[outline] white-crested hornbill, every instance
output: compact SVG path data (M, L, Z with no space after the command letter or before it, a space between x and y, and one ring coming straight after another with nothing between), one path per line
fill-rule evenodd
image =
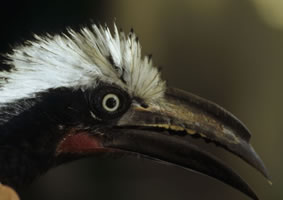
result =
M258 198L247 184L234 172L200 147L190 142L189 138L200 138L214 143L241 158L260 172L267 178L269 178L263 163L249 143L250 133L243 123L230 113L219 106L209 101L178 89L169 88L161 78L159 70L154 67L150 56L141 57L141 47L137 37L132 30L127 36L114 25L114 35L105 27L93 25L77 32L70 29L64 34L39 36L35 35L35 39L13 48L10 52L6 54L4 62L12 68L0 71L0 182L17 190L48 170L60 164L91 155L125 155L137 155L159 161L170 163L208 175L221 181L239 190L254 199Z

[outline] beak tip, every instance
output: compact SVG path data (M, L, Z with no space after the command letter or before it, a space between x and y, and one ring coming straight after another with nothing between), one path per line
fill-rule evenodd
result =
M268 183L271 185L272 185L272 182L271 177L267 171L266 168L263 174L265 178L266 178Z
M265 166L263 162L259 156L255 151L251 145L249 145L249 147L251 154L248 156L246 161L252 165L250 166L252 166L258 170L267 180L267 181L271 183L271 178L266 167ZM251 158L248 158L249 157Z

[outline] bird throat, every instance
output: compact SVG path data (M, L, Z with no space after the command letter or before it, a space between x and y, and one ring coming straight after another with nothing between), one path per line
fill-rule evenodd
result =
M96 153L107 152L111 150L109 149L104 148L100 139L99 138L89 134L88 132L84 131L77 132L73 128L67 135L66 137L62 139L60 143L58 145L56 150L56 154L59 155L65 153L76 153L74 154L81 153Z

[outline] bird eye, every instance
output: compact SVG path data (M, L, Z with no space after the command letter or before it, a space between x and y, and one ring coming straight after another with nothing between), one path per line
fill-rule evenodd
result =
M117 110L119 108L120 102L120 101L117 95L113 94L108 94L106 95L105 95L102 101L102 105L105 110L109 112L113 112Z
M132 100L128 93L121 89L117 87L105 85L101 84L93 90L89 90L86 94L88 94L87 98L88 104L90 107L92 113L97 117L104 120L111 120L119 117L123 114L130 108Z

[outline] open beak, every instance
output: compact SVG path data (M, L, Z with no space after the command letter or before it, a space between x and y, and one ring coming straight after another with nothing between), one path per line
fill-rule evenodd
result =
M100 135L99 139L103 148L138 154L152 159L159 160L174 164L209 176L217 179L239 190L254 199L258 199L256 195L242 179L228 167L223 164L216 158L191 142L191 137L199 137L215 143L219 146L238 156L256 169L269 179L266 169L262 161L249 143L250 138L250 134L247 128L234 116L219 106L209 101L183 91L171 88L167 90L163 99L157 102L148 105L148 107L143 107L138 104L133 104L129 110L122 116L114 127L104 128L96 130Z

